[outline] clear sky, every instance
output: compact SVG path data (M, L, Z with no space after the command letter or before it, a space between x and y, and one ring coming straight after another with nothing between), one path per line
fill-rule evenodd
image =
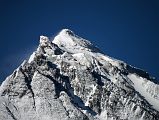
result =
M49 0L51 1L45 0L0 0L0 68L0 81L4 80L6 76L12 73L14 69L20 65L24 59L28 58L29 55L35 50L38 45L40 35L45 35L51 37L55 36L61 29L66 28L70 29L80 36L85 38L91 41L97 45L106 54L110 56L124 61L132 65L143 69L149 72L153 76L157 77L159 81L159 4L158 0Z

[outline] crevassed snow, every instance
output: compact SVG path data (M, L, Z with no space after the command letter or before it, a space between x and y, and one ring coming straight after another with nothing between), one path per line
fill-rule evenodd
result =
M136 76L138 75L133 74L129 74L128 77L133 83L135 85L133 85L136 91L137 91L150 103L153 107L155 109L159 111L159 99L155 99L152 95L151 97L151 94L147 92L146 88L148 87L147 84L144 84L147 80L141 77Z

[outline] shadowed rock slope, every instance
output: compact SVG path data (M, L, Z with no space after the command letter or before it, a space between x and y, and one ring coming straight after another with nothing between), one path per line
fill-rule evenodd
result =
M127 64L122 61L120 61L103 54L99 49L90 42L74 34L71 30L64 29L52 40L45 36L40 36L40 42L36 51L30 56L29 60L24 61L1 85L0 90L0 120L159 120L159 85L156 80L150 77L148 73Z

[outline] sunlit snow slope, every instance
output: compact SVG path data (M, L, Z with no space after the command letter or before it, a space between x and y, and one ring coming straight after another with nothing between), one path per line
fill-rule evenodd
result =
M74 34L74 32L68 29L64 29L52 40L45 36L40 36L40 42L37 50L33 52L29 59L24 61L13 73L5 79L0 88L0 120L159 120L159 85L147 72L131 66L124 62L110 57L104 54L98 47L94 46L91 42L80 37Z

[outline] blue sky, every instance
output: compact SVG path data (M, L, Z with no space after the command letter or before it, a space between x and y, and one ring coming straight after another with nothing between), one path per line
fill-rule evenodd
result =
M31 53L35 50L38 45L40 35L45 35L51 37L55 36L60 30L64 28L68 28L72 30L77 34L91 41L97 45L106 54L110 56L124 61L132 65L143 69L149 72L153 76L159 78L159 10L159 4L158 0L91 0L49 0L51 1L45 0L44 1L38 0L24 0L26 1L18 0L0 0L0 53L1 57L0 62L0 81L4 80L6 76L12 73L14 69L20 65L24 59L28 58Z

